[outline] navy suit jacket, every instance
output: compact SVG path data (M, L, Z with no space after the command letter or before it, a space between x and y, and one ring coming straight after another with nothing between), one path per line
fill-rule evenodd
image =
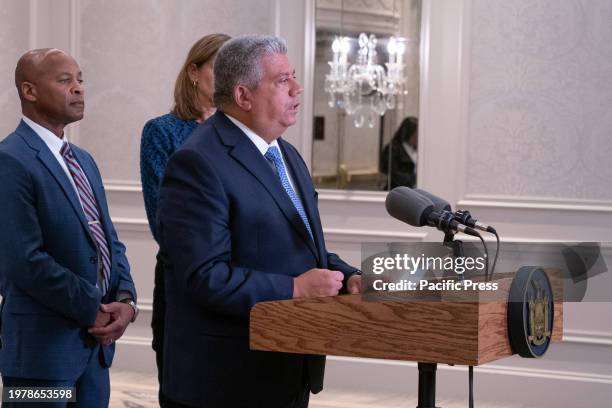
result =
M0 326L0 372L3 376L49 380L74 380L83 371L92 353L98 351L98 345L86 330L94 324L100 304L114 301L118 291L128 291L136 301L136 294L123 244L119 241L109 215L101 177L95 162L89 154L75 145L71 145L74 155L88 178L98 205L102 225L109 243L112 262L110 288L104 299L96 284L101 260L76 193L66 174L44 142L28 125L21 121L17 129L0 143L0 293L3 297ZM114 352L114 343L109 347L100 347L102 360L106 366L110 366Z
M220 111L195 129L186 143L170 158L161 189L157 217L161 251L164 264L167 302L164 359L163 391L172 399L185 404L212 407L275 407L284 405L308 384L313 393L322 390L324 357L250 351L248 341L249 312L256 302L293 298L293 278L312 268L326 268L342 271L346 277L357 271L334 254L327 252L317 205L317 195L306 166L296 149L282 139L278 140L286 164L309 219L314 242L274 170L249 138Z

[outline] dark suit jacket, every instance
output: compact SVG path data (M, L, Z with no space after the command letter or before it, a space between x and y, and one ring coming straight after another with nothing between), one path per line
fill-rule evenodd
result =
M0 143L0 293L3 298L1 321L0 371L3 376L25 378L57 380L75 379L84 369L91 355L99 348L85 329L93 325L101 302L105 303L115 300L118 290L130 292L135 300L136 293L125 254L125 248L118 238L110 219L100 174L91 156L83 150L71 144L72 150L88 179L99 207L102 225L109 243L112 262L110 288L104 299L96 285L98 270L101 261L77 195L66 174L41 138L22 120L16 130ZM101 348L102 358L107 367L111 364L114 350L114 345Z
M170 159L161 189L157 218L161 250L164 259L167 299L163 391L172 399L185 404L210 407L281 407L308 384L313 392L321 391L323 381L324 357L250 351L248 344L249 311L256 302L293 298L293 278L312 268L327 268L342 271L347 276L357 270L326 250L317 204L317 195L305 164L295 148L279 138L279 144L298 193L302 199L314 236L313 242L274 170L247 136L222 113L218 112L197 128L187 141Z

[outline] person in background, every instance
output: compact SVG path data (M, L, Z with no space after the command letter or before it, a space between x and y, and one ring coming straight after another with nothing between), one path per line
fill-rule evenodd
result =
M20 58L15 69L15 80L23 115L17 129L0 143L0 293L2 300L0 307L0 371L5 392L10 387L76 388L74 407L108 407L110 392L109 370L114 356L115 342L137 317L136 292L125 253L125 247L119 240L109 214L102 179L96 164L88 152L69 142L64 127L84 117L85 95L81 70L74 58L62 50L49 48L29 51ZM67 407L67 401L45 402L40 401L26 404L31 407ZM22 401L7 401L1 407L20 407Z
M387 175L383 189L392 189L398 186L406 186L411 188L415 188L416 182L417 154L418 142L418 120L414 117L407 117L402 122L400 126L394 135L391 142L386 144L381 153L379 168L381 173ZM389 166L391 170L389 175Z
M199 39L191 48L176 80L174 92L174 105L171 112L148 121L142 130L140 165L142 186L146 212L150 228L157 242L157 233L155 225L159 187L164 174L168 159L177 148L186 140L197 125L212 115L215 111L213 100L214 85L213 74L213 64L218 50L230 37L224 34L210 34ZM158 379L160 384L159 401L162 407L172 406L171 402L166 399L161 390L162 379L164 322L165 309L163 267L158 256L155 269L152 322L153 336L152 346L156 353L156 361L158 369Z

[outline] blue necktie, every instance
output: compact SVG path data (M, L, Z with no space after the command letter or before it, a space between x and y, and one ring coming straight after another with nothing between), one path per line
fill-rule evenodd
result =
M299 197L292 187L289 181L283 162L281 158L279 149L275 146L270 146L265 154L265 158L275 166L282 185L288 195L301 218L312 239L314 240L310 225L301 201Z

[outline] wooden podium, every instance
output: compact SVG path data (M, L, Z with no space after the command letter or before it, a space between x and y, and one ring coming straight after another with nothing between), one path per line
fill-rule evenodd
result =
M414 361L421 363L437 363L476 366L513 355L508 335L507 310L507 301L487 301L485 297L479 301L453 301L403 300L363 301L361 295L342 295L334 297L289 300L257 303L252 309L250 319L250 347L254 350ZM555 300L563 298L555 293L552 342L561 341L563 329L563 302ZM421 372L421 368L433 369L433 397L435 399L435 364L419 364L419 379L431 382L431 372ZM512 280L508 276L494 281L499 282L501 290L507 290ZM419 401L421 402L423 384L419 384ZM553 284L553 288L556 293L560 286Z

